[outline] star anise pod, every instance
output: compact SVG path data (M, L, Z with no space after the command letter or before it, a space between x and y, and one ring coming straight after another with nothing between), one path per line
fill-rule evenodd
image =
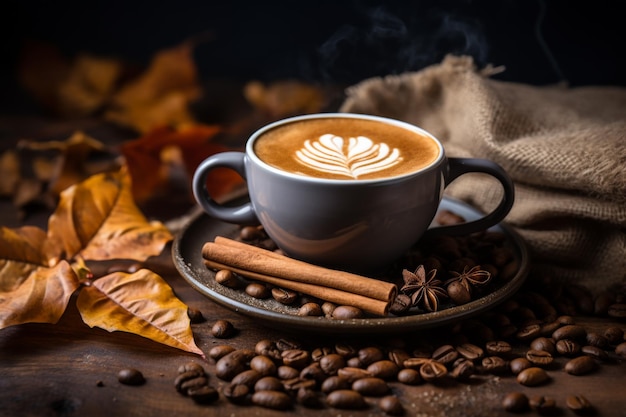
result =
M462 273L454 271L449 272L454 276L445 282L445 285L449 285L451 282L457 281L466 288L467 291L471 293L473 287L479 287L487 284L491 279L491 273L485 270L481 270L479 265L470 268L466 265Z
M422 307L428 311L438 311L439 298L447 298L447 293L443 287L442 281L435 278L437 270L435 269L431 270L427 276L423 265L419 265L414 273L404 269L402 273L404 284L401 290L404 294L411 296L412 305Z

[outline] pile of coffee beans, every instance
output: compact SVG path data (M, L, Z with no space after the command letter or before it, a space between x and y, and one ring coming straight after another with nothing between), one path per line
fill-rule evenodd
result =
M502 394L502 409L512 413L533 411L539 414L550 414L567 409L580 415L594 411L592 400L579 393L571 393L562 398L542 394L541 388L552 381L555 371L580 376L595 372L607 364L622 366L626 358L626 343L623 326L608 325L604 328L589 329L575 322L577 315L562 314L562 306L572 307L578 313L587 301L547 297L525 287L519 294L488 312L452 325L410 335L389 338L383 343L368 343L356 338L352 344L334 340L318 344L306 344L296 339L260 340L251 348L237 348L228 344L215 345L206 355L214 365L214 375L222 385L220 391L223 398L236 405L253 405L279 410L289 410L298 407L348 409L378 409L389 415L403 415L405 410L399 387L422 385L471 384L483 379L510 377L525 389L536 391L534 395L523 394L522 390ZM611 305L624 302L626 291L614 292ZM198 371L194 378L201 378L206 373ZM180 380L179 376L175 385L180 390ZM212 394L211 402L220 394ZM570 290L561 294L574 294Z

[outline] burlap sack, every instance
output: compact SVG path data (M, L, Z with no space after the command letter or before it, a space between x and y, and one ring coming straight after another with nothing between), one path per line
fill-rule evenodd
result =
M471 58L449 56L441 63L413 73L370 79L349 88L340 111L380 115L407 121L428 130L441 140L449 156L488 158L500 164L512 177L516 186L516 199L512 210L505 220L524 237L531 249L533 276L547 274L552 278L583 284L595 292L626 283L626 89L614 87L538 87L489 79L491 67L478 72ZM458 179L445 191L448 195L461 199L485 211L490 210L499 201L501 190L494 181L480 174L470 174Z

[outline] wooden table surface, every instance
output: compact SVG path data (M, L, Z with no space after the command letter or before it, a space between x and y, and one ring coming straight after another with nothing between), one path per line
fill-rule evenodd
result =
M138 416L163 417L195 415L254 416L276 416L296 413L302 416L368 416L385 415L376 404L376 398L368 398L369 407L363 410L342 410L329 407L311 409L298 405L286 412L255 406L232 405L221 394L218 401L209 405L200 405L179 394L174 387L178 367L191 361L201 363L211 375L210 382L220 390L229 383L215 377L215 364L188 353L167 347L135 335L119 332L111 333L84 325L72 300L67 311L58 324L24 324L0 330L0 416L88 416L125 417ZM623 359L613 355L610 361L602 362L597 372L582 376L568 375L562 368L567 359L560 356L548 370L552 380L547 384L537 387L521 386L511 373L482 375L467 382L425 383L411 387L394 381L388 383L403 405L407 416L490 416L513 415L502 410L501 400L506 393L519 390L529 396L540 395L553 396L559 407L558 415L571 416L576 415L564 405L568 395L583 394L595 407L594 415L609 416L626 416L626 365ZM278 340L282 338L299 340L310 346L330 346L338 342L366 345L387 346L401 339L377 334L375 328L365 337L311 335L306 333L288 333L245 317L216 304L195 290L179 275L172 262L169 245L161 255L145 263L169 283L178 297L190 307L200 310L206 321L191 325L197 345L206 353L215 345L228 344L236 348L254 349L256 342L263 339ZM602 331L611 325L626 329L626 322L605 318L576 316L575 321L590 330ZM117 371L128 367L138 368L146 378L146 384L139 386L122 385L117 379ZM238 332L230 339L217 339L210 334L211 325L218 319L231 320ZM20 224L9 201L0 201L0 224L14 228ZM41 224L46 217L45 213L28 219L30 223ZM179 210L189 204L187 200L179 205L170 204ZM430 334L427 330L421 336L427 341ZM529 347L521 345L516 347L520 352ZM528 411L523 415L538 415L533 411Z

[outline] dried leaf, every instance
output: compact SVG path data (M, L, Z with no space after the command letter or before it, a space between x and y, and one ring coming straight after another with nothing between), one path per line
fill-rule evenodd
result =
M118 60L87 55L80 55L73 61L68 77L60 84L58 94L59 100L58 109L65 117L85 117L102 108L112 94L122 71L122 64Z
M12 229L4 227L0 227L0 241L2 244L0 247L0 291L13 291L20 286L22 282L28 278L32 272L43 266L48 267L48 259L44 252L43 247L46 237L46 232L38 227L30 226L26 226L16 229Z
M31 226L26 226L15 229L0 227L0 328L28 322L56 322L63 313L67 305L70 296L78 286L78 282L67 262L52 268L47 268L48 260L43 250L46 234L44 230Z
M288 80L275 82L266 86L260 82L256 81L249 82L244 88L244 95L249 102L259 111L271 119L275 119L298 114L319 112L325 104L325 94L319 89L311 85L297 81Z
M97 327L110 331L124 331L139 335L160 343L204 356L203 352L195 344L187 313L188 307L177 298L164 280L158 275L146 269L142 269L132 274L120 272L111 274L94 281L92 285L83 289L78 296L77 305L84 322L91 327Z
M193 124L195 121L188 108L188 104L200 96L201 90L199 84L196 65L193 59L193 49L195 45L189 41L176 47L159 52L153 59L148 69L137 79L124 86L112 99L112 103L105 114L107 120L135 129L141 132L147 132L157 127L170 125Z
M0 196L11 196L15 191L20 178L19 171L20 166L18 156L16 150L10 149L3 152L0 156Z
M134 202L131 192L131 185L127 170L123 168L116 172L97 174L80 183L62 191L58 207L49 219L47 249L51 257L69 259L79 255L87 260L132 259L142 261L149 257L160 254L165 244L173 238L171 234L161 222L148 222Z
M215 153L226 151L231 149L213 142L214 137L222 131L218 126L196 125L187 127L175 128L165 127L153 130L136 140L124 142L121 147L121 151L125 158L133 183L133 195L136 201L143 201L152 196L167 183L170 175L168 170L169 164L183 163L188 178L191 178L198 165L207 157ZM242 181L239 175L230 170L215 170L208 175L208 189L212 196L216 197L230 191ZM179 149L181 157L172 157L174 153L171 148Z

